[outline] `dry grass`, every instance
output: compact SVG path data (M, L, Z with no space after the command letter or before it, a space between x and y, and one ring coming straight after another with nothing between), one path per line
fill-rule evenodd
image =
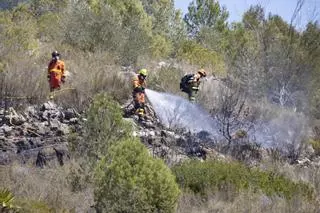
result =
M186 193L180 198L177 213L245 213L287 213L291 212L302 213L318 213L318 205L305 202L300 197L296 197L289 201L285 199L278 197L268 197L264 195L259 193L247 192L242 192L238 194L235 194L230 191L223 192L219 192L213 195L209 195L206 199L195 195Z
M291 179L295 181L302 181L310 184L314 187L317 198L320 203L320 168L318 167L313 166L309 166L291 165L287 163L276 163L272 165L269 165L269 169L271 169L280 174L282 174Z
M320 199L320 181L319 177L320 173L320 168L312 167L306 167L295 165L290 165L286 163L276 162L269 164L267 163L260 166L274 174L281 174L285 176L296 183L302 183L299 181L310 184L315 195L311 197L302 195L304 194L295 192L290 196L284 196L278 193L273 194L268 196L263 193L263 189L257 189L256 187L252 186L245 190L235 190L235 188L230 185L226 185L222 187L218 187L215 191L211 189L207 180L204 184L205 193L198 193L192 192L193 188L188 188L184 190L184 192L179 201L178 209L177 213L191 213L218 212L222 213L239 212L256 212L269 213L288 212L319 213ZM188 181L188 177L184 177L182 183L183 185L191 187L197 187L198 181L201 183L201 179L209 174L206 172L202 172L203 175L199 176L193 168L194 175L195 181L193 185L190 185ZM274 183L271 182L266 185L267 189L271 189L275 185L280 183L274 179L269 179L274 181ZM284 191L290 191L290 180L285 186ZM301 190L303 185L299 184L297 189ZM234 173L237 169L231 169L230 172ZM217 176L221 175L223 172L219 171ZM180 173L178 180L182 177ZM209 180L214 180L214 176ZM228 180L226 177L224 181ZM269 178L263 180L268 180Z
M4 187L10 189L17 199L21 199L29 201L38 201L46 203L50 207L61 209L75 210L75 212L87 212L90 207L93 203L93 192L89 187L79 192L74 192L71 190L70 177L72 169L75 165L70 164L63 167L42 169L26 166L16 165L0 167L0 188Z
M119 65L115 65L114 59L106 53L84 53L73 49L67 46L64 46L58 49L62 54L62 60L64 60L68 71L70 75L67 79L66 83L63 85L62 90L55 93L55 99L61 106L71 106L81 110L85 109L93 96L98 92L105 91L114 97L119 101L123 101L128 98L131 92L131 85L127 82L132 80L121 74ZM0 84L1 92L0 94L1 100L5 100L4 97L9 96L6 100L9 105L14 106L23 105L33 103L41 103L49 99L49 86L47 80L47 65L50 59L51 50L55 48L50 45L41 47L37 56L25 57L19 53L15 56L17 60L11 62L6 68L5 72L0 73Z

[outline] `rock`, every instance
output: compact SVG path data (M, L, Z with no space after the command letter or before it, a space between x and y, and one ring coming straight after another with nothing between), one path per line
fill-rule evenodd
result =
M0 140L0 151L6 152L10 152L15 153L17 152L17 149L12 139L2 138Z
M45 141L43 139L42 141L40 137L35 137L37 138L30 138L28 139L28 143L29 143L31 147L35 148L37 147L41 147L45 145Z
M149 136L154 137L156 135L155 131L150 131L149 134Z
M49 123L50 130L55 131L56 131L60 128L61 124L59 121L60 120L54 119L52 119Z
M9 136L12 135L13 129L13 128L5 124L0 127L0 132L2 129L2 133L3 132L5 136Z
M76 114L74 110L72 109L68 109L64 111L64 119L69 120L75 118L76 118Z
M56 134L57 136L61 136L66 135L70 133L69 126L67 124L61 123L60 124L60 125L58 129Z
M43 123L39 123L37 126L37 133L43 136L45 136L50 130L48 126L48 123L46 122L41 122Z
M79 119L77 118L72 118L69 120L69 124L78 124L79 123Z
M163 137L167 137L172 136L172 137L176 134L174 132L166 130L161 130L161 136Z
M68 145L69 144L66 143L62 144L53 148L55 150L57 159L61 167L62 166L63 166L65 161L68 159L70 159L68 147Z
M6 115L3 118L2 116L3 122L4 122L10 125L22 125L25 121L26 123L26 120L22 115L17 113L12 107L9 107L9 108Z
M27 107L25 111L24 111L27 116L31 118L34 118L39 119L39 117L36 109L35 106L30 106L28 107Z
M6 165L11 163L12 162L11 158L12 160L12 155L11 157L12 154L8 152L0 151L0 165Z
M62 144L54 146L49 146L42 149L38 152L36 160L36 166L43 168L44 166L48 165L49 161L55 159L57 159L57 162L62 166L66 160L70 158L69 155L69 153L66 142Z
M56 151L52 148L54 147L46 147L42 149L38 152L38 154L36 160L36 166L41 167L41 168L47 165L49 160L51 160L55 157L56 153Z
M26 119L21 115L17 116L15 116L11 118L11 124L16 125L21 125L25 123L26 121Z
M150 121L142 121L141 123L145 128L154 129L157 127Z
M305 158L301 159L298 159L297 162L300 166L306 166L310 165L311 161L309 160L311 159Z
M25 139L27 138L23 138L19 140L20 141L15 142L15 144L17 148L17 153L19 153L23 151L28 150L32 148L31 144Z
M57 105L54 103L50 101L49 101L45 103L41 106L40 110L43 111L52 110L56 110L57 109Z
M133 137L137 137L138 135L139 134L135 131L133 131L132 135Z
M9 108L5 123L0 123L0 164L7 164L13 162L18 162L25 163L30 162L35 163L42 168L54 159L61 165L63 165L65 160L69 157L65 135L70 133L69 128L72 127L79 132L83 132L79 120L80 116L77 115L77 112L71 109L66 110L66 116L61 112L65 111L61 107L57 107L53 102L47 102L40 107L34 106L30 106L25 109L22 114L18 114L13 108ZM62 121L68 121L68 124L61 122ZM69 120L63 118L67 117Z
M144 131L140 131L139 134L140 137L146 137L147 135L148 134Z
M44 111L41 115L42 119L46 121L53 119L58 119L63 120L63 114L59 111L51 110L47 110L49 111Z

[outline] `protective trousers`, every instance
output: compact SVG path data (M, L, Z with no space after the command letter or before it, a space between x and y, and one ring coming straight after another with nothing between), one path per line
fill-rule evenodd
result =
M60 70L53 70L51 71L50 72L50 80L49 78L50 90L51 92L55 90L56 89L60 89L61 85L61 82L62 74Z
M134 92L133 94L134 104L135 114L136 114L140 117L144 116L145 112L145 93L141 92Z
M191 102L195 102L196 100L196 95L199 89L199 88L195 86L191 86L188 91L188 95L190 103Z

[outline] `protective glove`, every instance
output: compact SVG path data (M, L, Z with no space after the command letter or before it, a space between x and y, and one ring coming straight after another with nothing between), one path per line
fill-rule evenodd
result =
M199 87L192 87L192 90L198 91L199 89Z
M62 76L61 81L63 83L65 83L65 76Z
M47 78L50 83L50 75L47 75Z

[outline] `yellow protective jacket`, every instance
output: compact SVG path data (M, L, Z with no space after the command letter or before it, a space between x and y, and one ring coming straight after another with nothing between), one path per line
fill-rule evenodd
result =
M61 60L56 60L58 61L51 60L48 66L48 76L50 76L51 72L55 72L58 76L59 78L64 77L65 77L65 65L63 61Z
M132 80L133 89L135 92L136 88L143 88L141 87L145 88L146 86L146 81L144 80L139 79L138 75L135 75Z

